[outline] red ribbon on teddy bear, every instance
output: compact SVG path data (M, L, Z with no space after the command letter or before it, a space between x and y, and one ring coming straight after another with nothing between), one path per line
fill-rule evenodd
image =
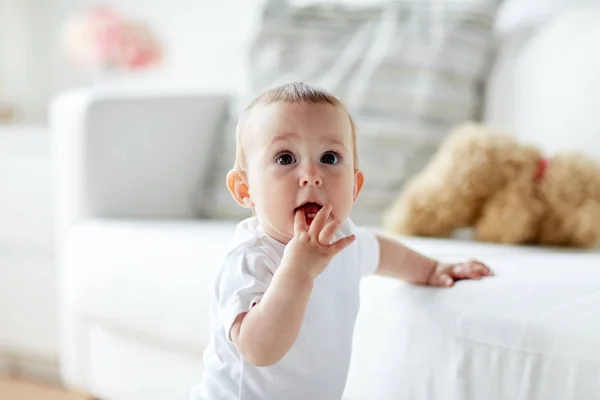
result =
M543 158L539 160L537 168L534 179L535 183L538 184L543 180L544 176L549 164L549 160L544 158Z

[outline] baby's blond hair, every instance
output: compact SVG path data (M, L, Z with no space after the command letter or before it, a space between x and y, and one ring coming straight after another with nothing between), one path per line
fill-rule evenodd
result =
M259 105L266 105L279 102L294 103L301 102L319 104L329 104L341 108L348 115L351 125L354 165L354 170L358 169L358 159L356 147L356 128L355 123L344 104L335 96L324 89L319 87L301 82L292 82L265 91L252 101L239 118L236 129L236 155L234 168L238 170L246 170L245 155L242 140L242 133L244 129L244 125L253 108Z

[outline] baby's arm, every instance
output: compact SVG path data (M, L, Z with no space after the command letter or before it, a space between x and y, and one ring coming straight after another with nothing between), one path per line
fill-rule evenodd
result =
M295 215L294 236L286 246L282 260L260 302L246 313L237 317L230 331L231 338L243 357L249 362L257 366L267 366L276 363L286 354L293 344L300 330L315 278L324 271L332 258L355 240L353 235L331 242L342 221L328 220L331 210L331 205L325 205L317 214L308 228L303 210L299 210Z
M378 275L389 276L417 284L426 284L429 280L429 278L436 267L438 262L406 247L396 240L392 238L382 235L376 235L379 243L380 253L380 261L377 273Z
M231 338L243 357L249 362L257 366L266 366L274 364L284 356L295 341L301 326L304 314L313 286L313 278L297 268L281 266L277 270L260 302L247 313L241 314L237 317L230 331Z
M377 273L378 275L389 276L417 284L441 286L452 286L455 280L464 279L478 279L484 276L489 276L494 275L487 266L480 262L471 260L465 263L451 264L442 263L421 254L404 246L398 241L392 238L381 235L376 235L379 243L380 251L380 261Z

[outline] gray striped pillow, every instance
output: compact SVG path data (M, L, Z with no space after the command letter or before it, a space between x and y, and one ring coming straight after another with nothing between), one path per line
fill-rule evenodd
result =
M264 9L262 26L250 49L250 89L236 99L240 107L232 113L232 118L262 90L293 81L303 81L321 86L336 94L348 107L357 123L357 141L360 167L366 175L365 185L351 215L356 222L376 225L404 183L427 163L442 139L454 126L469 120L479 120L482 95L481 91L493 54L493 25L500 0L422 0L389 2L383 5L360 8L340 5L321 5L294 7L283 1L270 2ZM223 136L217 163L219 167L211 177L208 190L211 196L203 201L203 215L222 218L240 218L249 214L234 202L224 186L225 175L234 162L234 124L233 120Z

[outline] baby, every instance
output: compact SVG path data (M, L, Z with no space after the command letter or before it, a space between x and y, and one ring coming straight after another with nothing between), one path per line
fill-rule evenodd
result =
M394 239L355 226L348 217L363 185L364 177L358 167L354 123L347 110L337 98L322 89L301 83L292 83L265 92L252 102L240 118L237 128L237 151L234 169L227 175L227 185L233 197L241 206L253 210L254 216L243 221L237 226L232 245L217 276L211 307L212 337L204 356L205 372L202 383L193 389L191 398L195 400L296 400L340 399L345 386L351 353L353 330L359 307L359 285L361 277L374 273L399 278L413 283L449 287L458 279L478 279L492 274L488 267L475 261L457 264L444 264L410 250Z

